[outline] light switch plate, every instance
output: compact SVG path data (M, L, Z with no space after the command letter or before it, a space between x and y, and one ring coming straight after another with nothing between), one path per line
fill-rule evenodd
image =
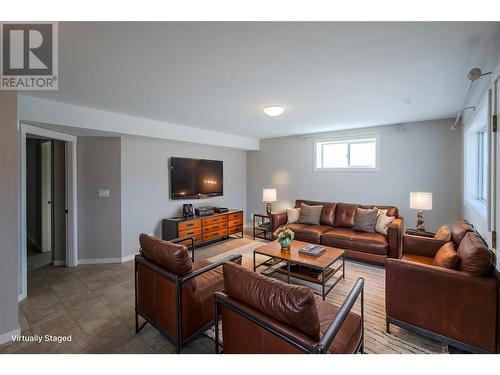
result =
M99 198L110 197L110 190L108 189L99 189L98 196L101 197Z

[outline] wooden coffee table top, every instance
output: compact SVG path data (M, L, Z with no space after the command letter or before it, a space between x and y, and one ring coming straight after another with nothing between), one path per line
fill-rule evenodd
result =
M293 240L291 246L290 251L281 251L280 244L276 241L271 242L255 249L253 253L264 255L289 261L293 263L306 265L307 266L323 269L328 267L344 255L344 250L328 246L322 245L326 250L321 255L317 257L300 254L298 250L303 247L310 244L302 241Z

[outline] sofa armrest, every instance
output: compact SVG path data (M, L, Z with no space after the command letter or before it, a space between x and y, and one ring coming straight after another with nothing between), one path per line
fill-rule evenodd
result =
M497 313L498 285L495 277L476 277L464 272L397 259L386 259L386 312L388 317L446 337L489 352L494 352L496 343L496 325Z
M408 235L404 234L403 237L403 243L402 254L411 254L423 256L433 258L440 247L444 245L448 241L438 240L431 238L413 235Z
M364 279L359 277L332 321L318 344L315 348L316 352L321 353L326 353L336 336L358 298L361 296L361 329L362 333L361 344L361 350L363 350L364 317Z
M271 227L273 234L276 229L277 229L281 226L283 226L287 224L287 212L285 211L281 211L279 212L272 212L271 215ZM274 239L274 234L273 237Z
M388 228L387 235L388 247L389 245L388 257L393 258L398 258L400 253L401 245L401 238L403 233L404 227L404 220L402 217L398 217L392 222Z

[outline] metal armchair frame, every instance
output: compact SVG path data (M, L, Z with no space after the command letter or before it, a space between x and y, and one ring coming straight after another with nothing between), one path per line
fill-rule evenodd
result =
M142 254L135 255L135 330L138 334L148 322L176 346L176 354L179 354L182 348L191 342L213 325L215 319L209 322L183 341L181 333L182 329L181 323L182 289L182 285L194 278L204 273L221 266L226 262L230 261L237 262L241 262L242 255L231 255L199 269L190 272L185 275L181 276L172 273L145 259ZM176 311L176 333L174 337L158 326L154 320L138 308L138 268L139 264L150 269L162 277L175 284L175 289L176 299L175 303ZM194 261L194 237L184 237L168 241L175 243L191 239L191 244L192 258ZM143 317L146 321L141 325L139 325L139 316Z

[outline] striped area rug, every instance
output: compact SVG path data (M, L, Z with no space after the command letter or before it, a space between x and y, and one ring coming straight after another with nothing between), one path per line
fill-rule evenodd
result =
M447 346L437 341L428 339L417 334L395 326L391 326L391 334L386 334L385 329L385 268L348 260L346 260L346 278L340 281L328 295L325 300L340 306L358 278L362 276L365 280L365 349L366 353L381 354L414 354L447 353ZM232 254L241 254L243 266L253 268L253 250L264 243L256 241L214 257L210 260L216 260ZM293 278L294 283L306 285L319 292L321 287ZM214 338L214 327L205 332L208 337ZM354 307L355 312L359 313L360 309L359 302ZM267 257L257 256L257 262L263 261ZM282 275L276 274L279 278Z

